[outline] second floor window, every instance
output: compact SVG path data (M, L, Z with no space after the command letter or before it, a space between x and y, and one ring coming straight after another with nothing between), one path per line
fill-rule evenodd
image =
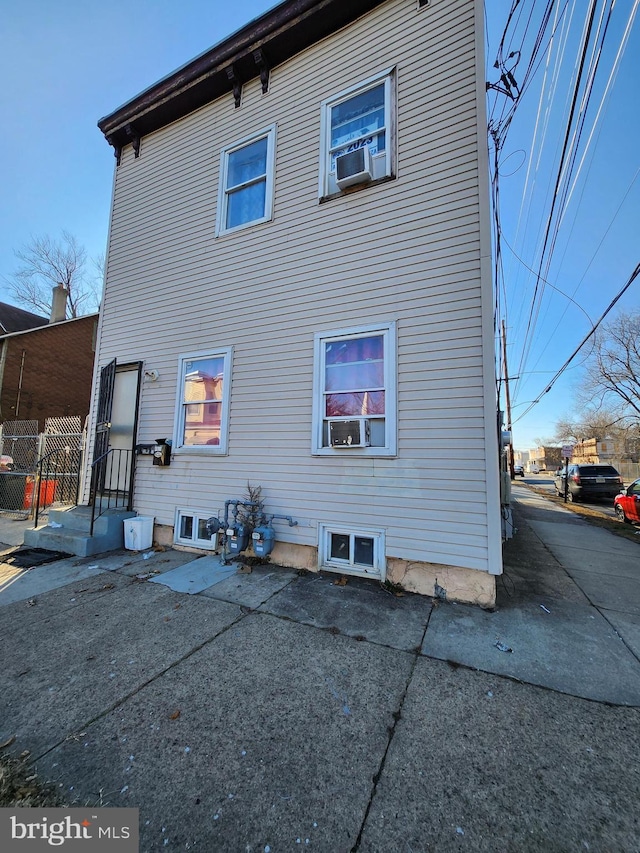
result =
M221 234L251 225L267 221L272 218L273 194L273 179L275 148L275 126L222 150L222 155L217 230L217 234Z
M322 144L320 186L320 197L330 196L340 191L341 185L337 183L337 158L365 148L369 154L366 168L371 168L370 179L374 181L391 176L393 172L393 72L385 72L337 95L322 103Z

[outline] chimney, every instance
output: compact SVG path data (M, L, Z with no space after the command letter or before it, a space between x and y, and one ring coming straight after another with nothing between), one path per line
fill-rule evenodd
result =
M49 323L55 323L66 319L67 291L63 284L60 283L53 288L52 305Z

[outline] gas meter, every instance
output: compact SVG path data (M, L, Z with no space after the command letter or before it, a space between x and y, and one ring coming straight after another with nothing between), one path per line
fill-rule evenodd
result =
M242 523L238 523L231 526L226 529L227 547L228 552L234 554L238 554L246 549L249 541L249 529L247 525Z
M275 541L275 532L273 528L267 525L263 525L256 528L252 534L252 539L253 549L256 555L260 557L268 556L273 549Z

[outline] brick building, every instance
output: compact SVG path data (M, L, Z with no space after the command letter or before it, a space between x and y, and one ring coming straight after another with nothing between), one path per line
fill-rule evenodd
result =
M45 419L50 417L81 416L84 420L89 410L98 314L47 324L37 328L0 335L0 422L11 420L38 420L39 430L43 430Z

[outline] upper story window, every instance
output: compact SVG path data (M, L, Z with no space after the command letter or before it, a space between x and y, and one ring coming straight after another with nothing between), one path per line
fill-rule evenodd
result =
M175 436L174 447L178 450L196 450L211 453L225 454L227 450L228 417L230 390L231 350L226 349L213 352L181 357L180 364Z
M272 218L273 199L275 147L275 125L222 150L218 206L217 235L222 234L251 225L267 221Z
M334 195L349 186L367 183L393 175L393 143L394 139L393 118L394 111L393 72L386 71L322 103L322 129L320 183L320 197Z
M317 335L315 342L314 435L313 452L318 454L355 453L359 455L390 456L396 454L396 362L395 323L389 323L380 326L364 327Z

